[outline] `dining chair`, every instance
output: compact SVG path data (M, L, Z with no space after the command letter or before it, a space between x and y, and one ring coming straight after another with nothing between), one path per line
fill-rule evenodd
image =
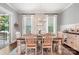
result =
M28 54L28 49L34 49L35 50L35 54L37 54L37 41L35 37L33 37L35 36L31 34L27 36L25 42L26 40L26 54Z
M61 54L62 54L62 50L61 52L63 41L64 43L64 34L61 32L57 32L58 44L58 53Z
M42 55L43 53L44 48L45 48L49 49L49 47L52 55L52 42L53 38L52 40L52 35L48 33L45 35L44 36L42 40Z
M61 45L64 41L64 36L63 32L57 32L57 38L60 38L61 42Z
M25 38L17 38L16 42L17 40L17 51L16 51L18 55L25 54Z
M17 44L17 48L16 52L19 56L21 53L21 47L20 49L21 42L20 37L21 39L21 33L20 32L16 32L15 35L16 40Z

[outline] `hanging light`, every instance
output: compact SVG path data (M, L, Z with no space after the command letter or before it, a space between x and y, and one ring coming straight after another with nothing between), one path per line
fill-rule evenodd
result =
M36 14L34 15L36 16L38 21L41 22L43 22L45 18L45 16L44 12L46 12L46 11L42 6L42 4L39 4L37 8L35 9L34 10Z

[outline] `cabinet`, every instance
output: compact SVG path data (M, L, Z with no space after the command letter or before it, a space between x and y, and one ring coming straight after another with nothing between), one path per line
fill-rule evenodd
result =
M74 49L74 50L79 51L79 34L77 33L72 33L68 32L70 33L64 33L65 39L64 37L63 43L69 46Z
M79 50L79 35L77 35L76 43L74 44L76 44L75 48L78 52Z

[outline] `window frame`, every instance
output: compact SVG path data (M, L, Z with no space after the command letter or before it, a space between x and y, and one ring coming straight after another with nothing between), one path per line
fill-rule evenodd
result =
M51 33L53 34L57 34L57 15L48 15L47 20L47 25L48 23L47 27L48 33L49 31L49 27L48 29L49 25L49 21L48 21L50 16L52 16L53 22L53 26L52 24L53 28L52 26L53 30Z
M11 38L10 31L11 30L10 27L11 22L10 24L11 21L10 18L10 15L6 14L0 14L0 16L8 16L8 27L9 25L8 30L9 40L7 37L7 33L6 36L6 43L7 41L9 42L5 44L5 41L3 44L5 45L1 48L0 49L1 49L5 47L10 44L11 39L10 41ZM6 30L2 31L0 32L6 32L4 31Z

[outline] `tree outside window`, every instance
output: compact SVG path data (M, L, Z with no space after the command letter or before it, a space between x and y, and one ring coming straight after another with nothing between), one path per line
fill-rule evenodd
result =
M9 31L9 22L8 19L9 21L9 16L0 16L0 31Z
M9 34L8 36L9 30L9 16L0 16L0 48L4 48L9 42Z

